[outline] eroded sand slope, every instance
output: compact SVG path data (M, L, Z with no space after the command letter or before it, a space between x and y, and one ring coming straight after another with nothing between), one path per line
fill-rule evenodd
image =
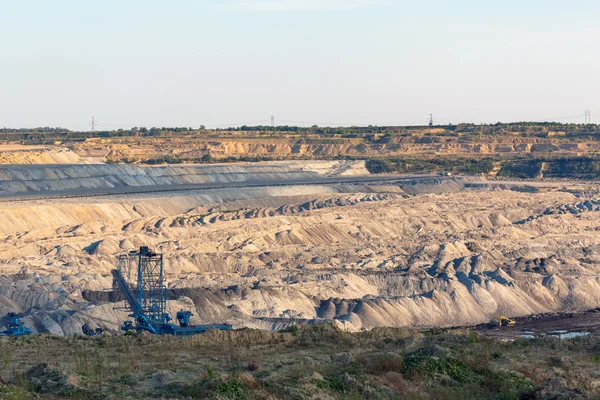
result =
M407 134L392 135L382 140L370 141L362 137L350 138L335 138L287 136L281 133L274 137L265 137L257 132L230 132L231 137L225 137L223 132L211 137L196 135L177 137L135 137L89 138L71 145L74 151L82 157L97 157L112 160L130 159L141 160L156 158L167 155L186 159L198 159L209 153L215 160L230 157L283 157L287 159L311 157L318 158L344 156L378 157L382 155L488 155L501 156L551 153L565 155L589 154L597 152L600 148L596 140L573 138L569 140L564 139L565 132L547 132L545 137L530 137L514 132L507 132L503 135L464 135L446 132L442 129L433 128Z
M49 195L68 192L75 194L91 189L105 190L117 188L145 187L199 184L236 183L253 182L277 183L293 180L308 180L336 176L350 176L368 174L364 161L323 161L305 162L284 161L280 162L215 164L207 165L192 165L138 166L123 164L108 164L90 165L78 164L44 165L0 165L0 194L46 193Z
M0 164L69 164L87 162L92 162L92 159L84 159L74 152L67 148L54 146L26 146L15 144L4 144L0 146Z
M231 322L237 327L246 326L275 329L294 322L334 319L351 331L385 325L439 326L480 323L502 313L516 316L555 310L570 310L600 307L600 285L598 262L600 258L600 201L596 201L596 188L581 191L535 188L528 192L487 188L470 191L463 186L444 183L438 193L422 194L422 190L389 186L310 186L234 189L165 195L26 202L0 205L0 316L12 310L27 314L26 322L37 330L65 334L78 333L84 322L116 332L126 313L115 309L118 294L102 291L111 287L110 270L118 253L146 244L166 255L171 312L183 307L196 309L194 322Z

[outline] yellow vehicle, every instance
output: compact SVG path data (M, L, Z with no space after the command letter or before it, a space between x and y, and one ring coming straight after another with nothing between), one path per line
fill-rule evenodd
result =
M498 322L498 326L504 327L508 326L512 326L516 325L516 321L511 319L506 316L502 315L501 315L497 317Z

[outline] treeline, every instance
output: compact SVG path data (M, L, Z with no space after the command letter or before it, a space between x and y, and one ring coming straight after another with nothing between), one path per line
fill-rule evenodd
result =
M526 122L488 124L476 125L471 123L437 126L375 126L325 127L314 126L308 127L290 126L286 125L273 127L264 125L209 129L204 126L195 129L191 127L134 127L130 129L102 130L93 132L89 131L72 131L58 127L20 128L16 129L6 128L0 129L0 141L11 142L20 142L24 144L49 144L56 140L67 141L82 141L89 138L131 137L167 137L173 134L180 134L192 136L214 136L218 137L220 132L242 132L270 136L300 135L311 136L318 141L318 137L327 138L341 138L346 139L361 138L371 143L386 143L394 137L419 135L425 137L449 137L468 136L475 137L480 136L517 134L527 136L545 138L555 131L561 134L553 134L556 138L600 140L600 126L596 124L568 124L544 122Z
M168 136L169 134L178 133L199 132L187 127L177 127L173 128L169 127L157 128L139 128L135 127L127 130L121 129L116 130L86 131L70 131L66 129L59 128L11 129L6 128L0 131L0 141L9 142L15 142L30 145L52 144L56 141L71 142L80 142L90 138L129 137L135 137Z
M359 134L376 134L397 133L405 131L407 127L395 126L367 126L363 127L359 126L339 127L320 127L316 125L309 127L305 127L285 125L272 127L272 126L263 125L251 126L244 125L239 127L217 128L216 131L221 131L236 132L240 131L245 132L267 132L296 133L300 133L324 135L336 135Z
M85 132L85 134L100 137L108 137L131 136L140 136L144 137L149 136L159 136L171 133L183 133L201 131L206 130L203 126L198 129L195 129L191 127L154 127L150 128L142 127L134 127L130 129L104 130L93 132Z
M505 177L512 177L529 179L536 178L541 176L553 178L600 179L600 158L592 156L575 156L573 157L544 158L512 160L504 164L498 174L498 176Z
M200 164L223 163L253 162L276 161L281 161L286 159L285 157L269 156L232 156L215 159L208 153L200 157L182 157L171 155L167 155L146 159L136 159L129 157L122 158L117 160L106 160L110 164L119 163L132 164L137 163L149 165L172 164ZM307 156L295 158L295 160L310 160L314 158Z
M499 168L497 177L528 179L535 179L543 176L547 178L600 179L600 156L545 157L504 159L491 157L478 159L474 158L444 157L421 159L410 157L379 158L366 160L366 167L372 174L426 172L447 172L469 174L488 174L493 171L495 166Z
M59 127L48 127L26 128L8 128L0 128L0 133L60 133L71 132L68 129Z
M326 137L331 136L340 136L345 138L368 137L378 137L385 136L422 134L433 136L482 135L501 135L517 133L526 136L546 137L551 132L564 132L565 136L573 137L595 135L600 136L600 124L582 124L547 122L526 122L504 123L499 122L494 124L481 124L465 123L449 125L425 126L371 126L325 127L313 126L309 127L287 126L278 126L274 127L262 125L233 127L216 129L215 132L223 131L232 132L258 132L268 134L299 134L314 135Z
M393 173L435 172L447 172L471 174L488 174L493 170L495 159L491 158L476 159L470 158L442 158L444 157L423 159L412 157L396 157L392 158L370 159L366 160L366 167L370 173L376 174Z

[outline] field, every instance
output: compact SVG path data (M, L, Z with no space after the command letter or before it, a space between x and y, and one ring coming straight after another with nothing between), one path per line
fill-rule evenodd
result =
M204 335L183 339L147 335L97 338L40 336L0 340L3 357L0 378L11 383L0 387L2 399L132 399L143 398L172 399L328 399L399 399L403 398L446 399L583 399L596 392L600 383L600 343L595 336L566 340L553 338L523 339L506 342L480 335L468 330L431 331L419 332L409 329L380 328L361 333L348 333L325 324L290 329L282 333L248 330L225 333L213 331Z

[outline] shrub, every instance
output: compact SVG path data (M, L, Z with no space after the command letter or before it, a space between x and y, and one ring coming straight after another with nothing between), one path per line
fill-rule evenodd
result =
M238 380L232 377L221 383L217 386L217 391L221 394L228 398L233 399L245 400L246 399L251 399L252 397L250 390L243 384Z
M404 369L404 361L401 357L385 354L386 355L377 356L369 360L363 361L365 368L367 372L376 375L383 374L387 372L402 372Z
M331 390L335 391L342 392L346 390L346 384L342 380L334 378L328 377L327 377L322 380L315 381L318 388L325 390Z
M206 372L208 378L211 379L215 378L216 375L215 374L210 364L205 364L205 368Z
M254 361L252 361L248 363L246 369L249 371L257 371L259 368L259 364Z
M420 375L426 379L430 379L437 374L444 374L449 376L455 380L462 383L469 381L469 368L461 361L456 359L431 357L419 353L415 353L406 357L404 360L403 371L402 369L403 374L409 377L414 377Z
M278 331L278 333L290 333L294 336L297 336L300 330L299 326L297 325L292 325L284 329Z

